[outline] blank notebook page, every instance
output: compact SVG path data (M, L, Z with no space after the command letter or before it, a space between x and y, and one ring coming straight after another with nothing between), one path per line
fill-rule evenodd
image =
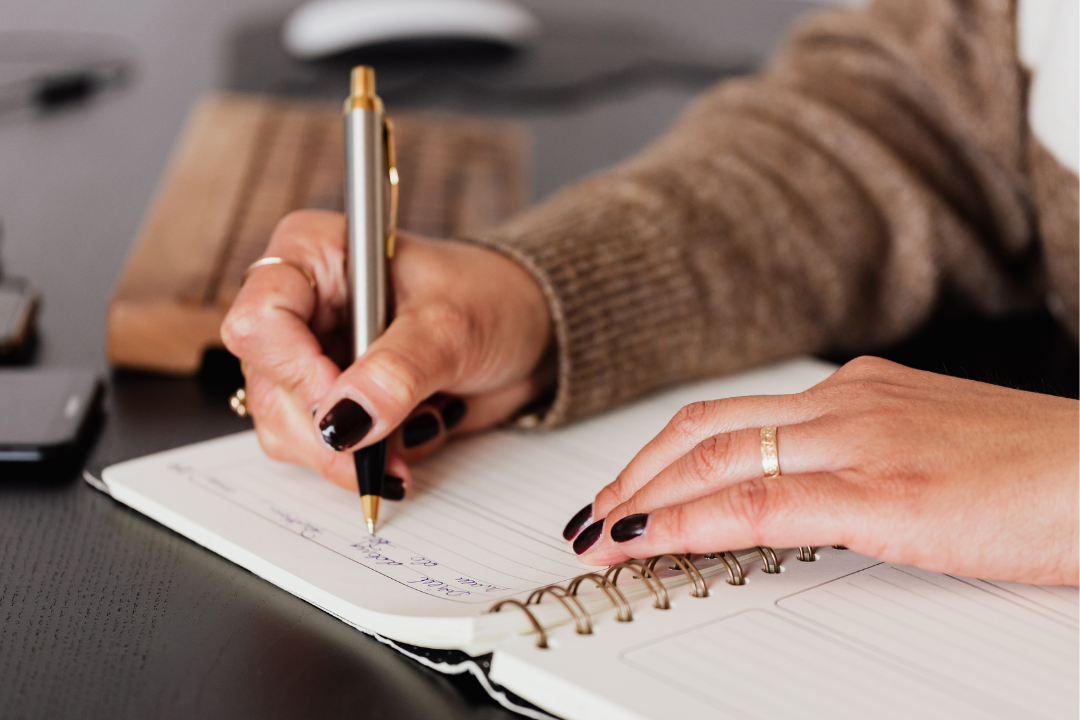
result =
M1039 588L990 583L879 563L846 550L821 549L818 562L801 563L786 555L783 575L772 578L754 571L746 587L736 588L712 581L712 597L700 600L681 596L676 608L637 619L631 625L599 627L598 638L573 638L561 630L554 633L559 649L544 653L521 639L496 654L492 678L515 686L528 699L527 683L546 682L545 697L560 695L552 687L591 668L601 668L583 685L592 689L567 706L550 708L568 718L695 716L707 711L710 717L753 718L1054 718L1078 716L1078 593L1076 588ZM630 698L619 690L645 684L668 688Z

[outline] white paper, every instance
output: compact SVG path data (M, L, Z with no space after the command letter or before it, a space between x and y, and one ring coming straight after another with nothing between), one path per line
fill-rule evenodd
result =
M565 523L601 490L686 402L737 395L798 392L827 377L834 367L812 360L797 360L723 379L682 387L556 432L537 434L500 431L453 443L414 469L415 485L401 503L384 502L377 536L368 536L356 494L333 485L306 468L271 461L260 452L254 433L244 433L108 467L102 477L114 497L268 580L354 624L405 642L436 647L465 647L477 640L476 627L483 611L500 599L525 597L536 588L563 583L594 568L581 564L561 535ZM485 617L484 624L520 628L520 616ZM558 612L547 606L537 612Z
M1075 718L1080 710L1076 588L1009 587L885 564L845 551L822 549L817 563L799 563L790 553L782 560L786 571L777 577L752 572L747 587L727 587L713 579L711 597L702 601L683 595L673 611L643 615L630 625L602 624L596 637L576 638L566 630L553 632L554 651L537 650L524 637L496 650L491 677L569 720L636 717L813 718ZM1017 588L1030 595L1054 597L1053 608L1018 599ZM624 689L644 687L650 691L627 693Z

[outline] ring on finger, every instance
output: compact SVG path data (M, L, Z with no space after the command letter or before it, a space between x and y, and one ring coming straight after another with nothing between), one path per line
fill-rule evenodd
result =
M286 265L300 272L313 290L315 290L317 286L316 280L312 272L299 263L285 258L273 256L262 258L252 263L245 271L241 281L242 286L251 272L261 267L276 265Z
M762 462L763 476L772 478L780 476L777 435L777 426L761 427L760 432Z
M230 407L237 416L241 418L249 417L249 410L246 401L246 387L242 386L235 391L229 398L229 403Z

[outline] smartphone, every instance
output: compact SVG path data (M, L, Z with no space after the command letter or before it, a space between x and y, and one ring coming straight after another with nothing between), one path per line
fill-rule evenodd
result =
M104 386L95 372L78 369L0 369L0 463L31 463L60 461L79 448L100 408Z
M38 292L26 281L19 278L10 278L0 282L0 357L15 356L22 350L29 337L38 303ZM0 412L5 407L0 403Z

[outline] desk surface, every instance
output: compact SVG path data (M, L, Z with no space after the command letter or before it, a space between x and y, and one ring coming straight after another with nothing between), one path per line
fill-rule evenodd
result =
M336 620L128 510L88 487L71 471L0 478L0 716L7 718L306 718L310 717L509 718L471 681L446 678L414 664ZM238 67L238 44L257 37L296 0L7 0L0 4L0 31L27 29L112 33L132 42L138 59L136 82L124 93L54 117L0 117L0 214L6 230L0 253L6 272L32 278L45 294L36 364L94 366L104 371L104 320L108 297L187 110L198 96L211 89L254 81ZM534 134L534 197L627 156L663 130L695 92L691 88L656 85L559 108L502 113L526 122ZM225 407L230 382L123 374L110 377L107 418L91 461L99 464L246 428ZM594 26L606 16L652 28L683 45L721 43L737 55L764 55L794 13L805 7L776 0L590 0L535 0L526 4L567 13L590 12Z

